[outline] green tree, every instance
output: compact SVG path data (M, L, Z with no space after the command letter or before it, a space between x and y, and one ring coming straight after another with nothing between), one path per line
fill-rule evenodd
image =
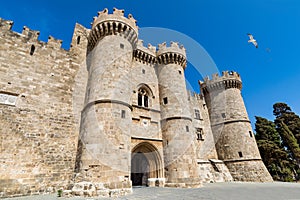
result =
M282 120L278 119L276 119L275 122L277 124L278 130L285 144L292 154L292 156L296 161L299 166L300 166L300 148L294 135L289 128Z
M286 124L288 128L292 133L297 140L298 145L300 145L300 117L292 111L290 107L287 104L283 103L275 103L273 106L273 113L276 118L277 122L279 120Z
M285 103L275 103L273 106L273 113L276 118L278 118L282 116L283 114L291 112L291 108Z
M284 148L285 148L289 155L289 161L290 159L289 166L291 167L292 171L295 175L295 179L299 180L300 176L300 147L299 149L300 143L300 119L298 115L294 113L290 107L285 103L275 103L273 106L273 113L276 118L275 121L278 133L280 134Z
M256 134L255 136L260 153L263 161L274 180L289 181L293 180L294 177L293 168L291 165L287 151L283 148L280 136L276 129L276 125L273 122L261 117L256 116L256 120L255 127Z

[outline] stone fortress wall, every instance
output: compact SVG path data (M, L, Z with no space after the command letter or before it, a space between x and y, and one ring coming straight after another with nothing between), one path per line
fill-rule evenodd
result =
M39 32L24 27L22 34L11 31L13 22L0 19L0 93L1 97L0 112L0 134L0 194L6 196L22 195L48 192L52 192L58 188L67 185L74 173L74 165L75 161L79 128L79 121L73 111L73 101L74 81L80 67L78 62L80 55L76 54L80 45L73 41L73 47L68 51L61 48L61 41L50 36L47 43L38 40ZM74 35L79 34L85 29L78 24L74 31ZM83 103L84 93L78 93L77 99Z
M21 34L10 30L14 22L0 19L0 125L0 197L36 194L55 191L61 188L70 189L69 193L77 195L104 196L122 195L131 192L132 185L138 185L180 187L199 187L204 182L220 182L236 180L247 181L272 181L261 160L253 135L247 113L240 93L241 81L237 73L231 74L225 71L222 77L214 76L213 80L206 79L200 83L202 94L191 94L186 90L184 72L186 65L185 49L174 42L158 44L158 48L149 44L146 48L139 38L135 19L130 15L124 18L124 11L115 9L111 15L106 8L94 19L90 30L79 24L75 25L70 50L61 49L61 41L49 36L48 42L38 41L39 32L25 27ZM225 106L222 100L224 93L226 97Z

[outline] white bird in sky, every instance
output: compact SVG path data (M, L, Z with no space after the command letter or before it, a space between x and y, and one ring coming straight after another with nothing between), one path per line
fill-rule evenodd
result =
M252 43L257 49L258 47L258 46L257 42L254 38L252 34L248 33L247 35L248 35L250 39L249 38L248 43Z

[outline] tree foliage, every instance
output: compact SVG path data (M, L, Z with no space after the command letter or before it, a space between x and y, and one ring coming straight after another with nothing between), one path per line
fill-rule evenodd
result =
M273 105L273 114L274 114L276 118L275 123L281 121L288 126L289 130L293 133L294 137L297 139L297 143L300 144L300 117L292 111L290 107L287 104L283 103L277 103Z
M300 119L298 115L294 113L290 107L285 103L275 103L273 106L273 113L276 118L275 118L274 122L261 117L256 117L255 129L256 133L255 138L256 136L257 143L262 159L274 180L287 181L292 181L299 180L300 176Z
M296 163L300 165L300 148L295 137L286 124L280 120L276 120L277 128L278 126L278 131L280 132L282 139L284 142L286 146L290 151L292 155L292 159L293 158L298 162Z
M260 117L256 117L256 122L255 127L257 144L263 161L274 180L278 180L285 181L293 179L293 174L289 166L289 156L283 147L280 136L276 129L275 123L264 118Z

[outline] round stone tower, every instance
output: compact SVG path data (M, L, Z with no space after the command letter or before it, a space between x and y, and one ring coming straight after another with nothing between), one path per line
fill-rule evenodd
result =
M131 192L130 169L130 142L131 108L130 101L132 91L131 84L130 70L132 61L133 50L137 44L138 30L135 19L130 15L126 18L123 10L114 9L113 14L109 14L107 8L98 13L98 17L95 17L92 24L92 28L88 37L87 61L88 79L86 90L85 105L81 117L81 125L76 169L78 173L76 178L76 182L88 182L96 187L95 191L99 190L114 189L114 192L119 191L123 193Z
M159 84L160 100L161 108L162 130L164 145L164 155L166 186L183 187L196 187L200 186L200 182L197 165L195 147L196 135L192 129L192 123L191 114L187 107L189 104L185 81L184 72L186 65L186 55L184 47L179 47L177 43L171 42L171 46L167 48L166 43L160 44L157 54L158 65L157 68L157 72Z
M212 79L206 78L204 82L200 82L201 92L204 94L210 116L212 129L219 159L223 160L229 169L235 181L256 181L263 182L272 181L272 178L263 163L261 159L260 155L248 116L241 93L242 83L240 75L235 72L229 72L225 71L220 78L216 73Z

